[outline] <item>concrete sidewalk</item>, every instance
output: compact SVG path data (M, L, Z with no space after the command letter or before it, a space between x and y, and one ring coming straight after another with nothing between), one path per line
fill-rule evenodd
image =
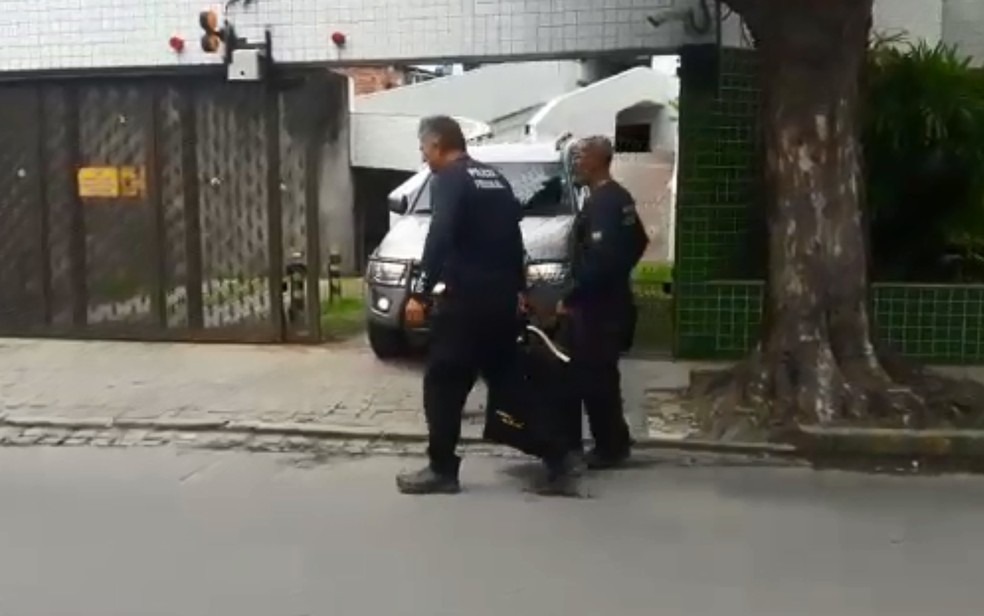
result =
M90 423L94 425L159 424L165 427L204 425L212 422L314 427L328 431L336 428L406 434L424 433L425 426L421 408L421 365L381 363L361 341L323 347L211 345L7 339L0 341L0 412L8 422ZM650 411L662 402L658 392L686 386L691 365L666 361L626 360L623 365L623 386L630 423L636 436L684 437L687 429L657 421L658 430L651 430ZM480 433L485 388L478 387L467 404L464 435L475 437Z

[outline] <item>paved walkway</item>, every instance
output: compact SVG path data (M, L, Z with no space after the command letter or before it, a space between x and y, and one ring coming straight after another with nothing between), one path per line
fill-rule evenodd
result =
M54 418L72 420L208 420L314 424L335 427L361 427L403 432L424 431L421 407L421 366L412 363L394 364L379 362L361 341L322 347L203 345L182 344L13 340L0 340L0 412L10 419ZM646 391L684 387L687 381L689 366L666 361L625 360L623 368L623 386L630 423L637 437L653 433L650 410L661 398ZM467 405L465 434L476 435L480 432L484 391L478 387ZM683 434L686 429L656 420L657 435Z

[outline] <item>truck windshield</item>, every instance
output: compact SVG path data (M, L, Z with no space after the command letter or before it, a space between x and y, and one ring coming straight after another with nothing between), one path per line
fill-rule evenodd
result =
M552 216L573 214L575 210L569 194L563 171L563 165L559 162L508 162L491 164L500 171L510 184L515 194L522 204L524 216ZM431 213L430 184L429 179L416 194L411 196L412 212L419 214Z

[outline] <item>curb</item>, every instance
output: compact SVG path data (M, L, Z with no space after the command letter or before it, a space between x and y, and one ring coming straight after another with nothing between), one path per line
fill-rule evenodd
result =
M13 427L25 429L96 430L142 430L162 432L217 432L274 436L297 436L329 440L363 440L402 443L424 443L428 440L426 432L413 430L387 430L373 427L302 423L281 423L249 420L229 421L202 419L135 419L42 417L0 416L0 427ZM662 437L645 437L636 440L635 448L641 450L684 451L757 456L796 457L799 451L793 445L761 443L734 443ZM486 444L482 438L463 434L459 442L464 445Z
M754 456L796 458L808 460L867 459L917 459L941 461L978 462L984 467L984 430L918 430L803 426L784 443L742 443L660 437L644 437L636 440L635 448L641 450L683 451ZM327 440L362 440L401 443L425 443L427 434L419 430L391 430L362 426L302 423L282 423L246 420L238 421L169 418L159 419L138 419L39 417L0 415L0 427L71 430L144 430L154 432L216 432L291 437L306 437ZM486 443L479 437L463 434L460 441L464 446Z
M650 437L646 437L636 440L633 448L640 450L669 450L725 454L736 454L750 456L783 457L802 457L800 451L793 445L777 443L757 443L727 442L696 439L681 439Z
M807 458L837 458L841 457L900 458L935 460L979 461L984 462L984 430L923 430L860 428L838 428L805 426L793 437L799 454Z

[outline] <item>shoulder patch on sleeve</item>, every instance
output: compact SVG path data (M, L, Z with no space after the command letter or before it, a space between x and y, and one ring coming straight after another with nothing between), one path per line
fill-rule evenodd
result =
M634 226L638 218L638 213L633 203L629 203L622 207L622 226Z

